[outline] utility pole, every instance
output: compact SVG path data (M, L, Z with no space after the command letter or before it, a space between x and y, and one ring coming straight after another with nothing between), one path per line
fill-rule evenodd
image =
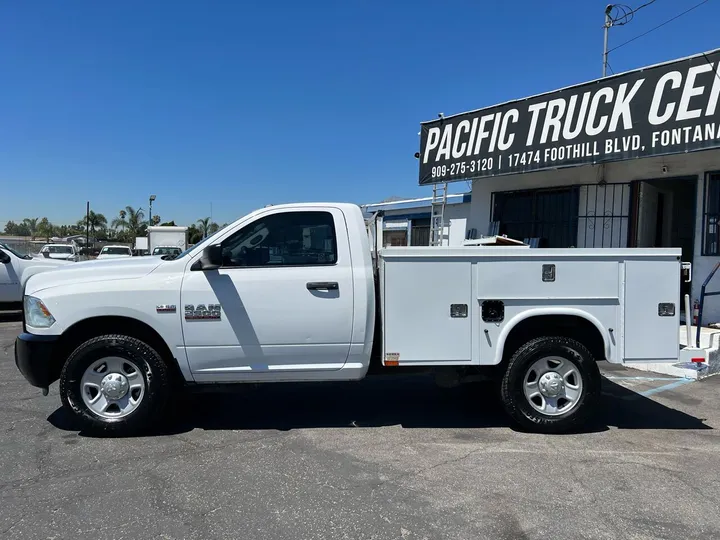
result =
M604 31L603 55L602 76L604 79L607 75L608 59L608 52L609 30L613 23L612 19L610 15L614 6L611 4L607 4L605 11L605 20L603 29ZM604 183L605 177L605 163L600 163L600 178Z
M87 201L86 210L86 249L89 249L89 233L90 225L89 221L90 207L90 203L91 202Z
M607 4L605 11L604 36L603 56L602 77L606 77L607 73L608 59L608 49L609 29L612 25L612 20L610 14L614 6L611 4Z
M152 204L156 197L155 195L150 195L149 200L149 226L153 226Z

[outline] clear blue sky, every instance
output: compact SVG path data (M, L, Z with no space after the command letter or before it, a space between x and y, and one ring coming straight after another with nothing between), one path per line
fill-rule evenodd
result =
M391 196L425 196L430 189L417 187L418 124L441 112L452 114L593 79L601 73L602 27L605 0L507 0L499 2L476 0L400 0L231 1L31 1L2 2L0 11L0 222L45 215L54 223L74 222L83 216L86 200L111 220L125 204L146 208L149 194L158 195L153 211L163 218L189 223L209 214L211 202L216 222L230 221L259 206L271 203L316 200L371 202ZM716 48L720 0L711 1L659 30L611 53L610 65L617 72ZM612 47L666 20L700 0L659 0L639 12L630 24L610 30Z

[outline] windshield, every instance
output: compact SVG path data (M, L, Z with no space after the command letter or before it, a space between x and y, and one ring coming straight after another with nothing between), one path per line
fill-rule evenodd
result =
M125 247L104 247L101 252L101 254L120 255L131 255L130 249Z
M56 245L49 245L42 248L41 252L45 253L45 252L49 253L62 254L72 254L73 250L72 246Z
M0 244L0 247L11 253L15 256L22 259L30 259L33 258L26 254L22 254L11 248L8 245L4 244Z
M180 254L181 250L176 247L156 247L153 252L153 255L176 255Z

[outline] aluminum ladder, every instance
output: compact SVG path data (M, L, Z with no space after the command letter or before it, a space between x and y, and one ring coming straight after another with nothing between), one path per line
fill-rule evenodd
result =
M431 204L431 217L430 246L442 246L444 227L444 212L447 200L448 188L448 182L438 184L433 184L433 192Z

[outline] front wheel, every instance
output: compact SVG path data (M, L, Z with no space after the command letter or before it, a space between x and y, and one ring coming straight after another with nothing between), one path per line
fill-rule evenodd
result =
M600 394L601 378L597 364L588 349L576 340L564 337L540 337L532 340L519 348L511 357L502 381L501 390L503 403L508 414L522 426L532 431L544 433L559 433L576 429L588 419L597 407Z
M170 376L164 360L152 347L138 339L123 335L103 335L84 342L70 355L62 370L60 378L60 393L63 404L72 411L82 424L82 429L101 434L134 434L148 427L164 410L170 391Z

